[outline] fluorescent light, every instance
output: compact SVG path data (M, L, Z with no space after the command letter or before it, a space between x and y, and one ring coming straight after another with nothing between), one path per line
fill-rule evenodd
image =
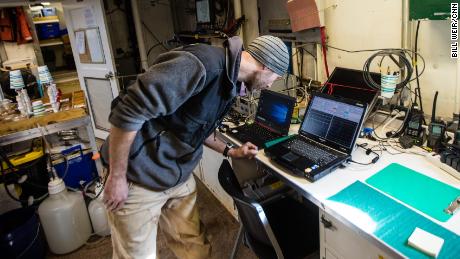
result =
M50 4L50 2L41 2L41 4L45 6L49 6Z

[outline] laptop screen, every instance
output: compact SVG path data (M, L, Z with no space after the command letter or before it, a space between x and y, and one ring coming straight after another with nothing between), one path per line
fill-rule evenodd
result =
M364 105L338 99L333 97L321 95L314 95L305 114L304 120L302 123L300 131L305 135L334 148L350 153L352 149L360 128L366 108Z
M263 90L260 95L255 121L265 127L277 133L284 134L288 132L291 121L292 114L295 103L295 98L282 94L267 90Z

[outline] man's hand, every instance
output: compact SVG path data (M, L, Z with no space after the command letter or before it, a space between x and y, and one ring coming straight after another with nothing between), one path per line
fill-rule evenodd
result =
M136 131L128 131L112 126L110 135L109 158L109 165L110 171L105 185L104 194L104 202L108 210L115 211L122 208L128 196L128 186L126 174L127 170L129 151L132 143L137 133Z
M111 172L108 176L104 189L104 203L107 209L113 212L123 207L124 203L128 196L128 184L125 176L119 177L121 176L115 176Z
M243 158L251 159L255 157L257 155L258 151L258 150L257 146L249 142L247 142L241 146L237 148L233 148L228 151L228 156L234 159L238 159Z

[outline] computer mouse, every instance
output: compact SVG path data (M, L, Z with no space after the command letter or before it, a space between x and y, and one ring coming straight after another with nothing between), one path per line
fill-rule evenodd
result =
M233 133L237 133L239 131L235 129L232 129L231 132Z

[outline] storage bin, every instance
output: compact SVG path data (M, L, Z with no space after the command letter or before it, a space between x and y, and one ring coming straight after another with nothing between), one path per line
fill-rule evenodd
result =
M97 172L96 168L95 163L92 159L92 153L90 152L85 154L82 150L81 145L77 145L68 149L61 151L61 153L67 157L67 161L68 165L67 173L65 172L66 166L66 162L63 160L57 161L53 161L53 165L59 177L63 178L65 185L74 188L81 188L81 182L87 183L91 181L97 177Z
M19 208L0 215L0 249L2 258L45 258L46 252L46 245L44 235L38 217L33 208Z
M51 22L53 23L49 23L37 24L37 30L39 39L47 39L59 37L60 35L59 23L55 22Z

